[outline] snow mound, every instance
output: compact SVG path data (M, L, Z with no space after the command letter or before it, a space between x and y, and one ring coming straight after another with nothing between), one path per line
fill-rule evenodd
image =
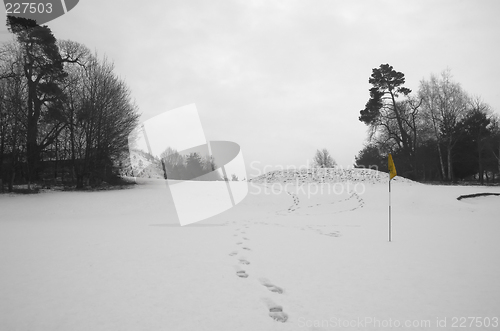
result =
M340 168L317 168L315 169L296 169L276 170L248 180L249 182L266 184L267 183L296 183L300 184L313 183L331 183L354 182L381 183L387 183L390 174L371 169L359 168L344 169ZM416 183L416 182L403 177L398 176L392 179L399 182Z

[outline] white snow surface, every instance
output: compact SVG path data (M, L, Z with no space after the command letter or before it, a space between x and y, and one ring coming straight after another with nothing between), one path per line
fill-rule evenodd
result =
M131 189L95 192L47 192L34 195L0 195L0 330L83 330L212 330L216 331L315 330L387 330L383 323L411 323L416 327L402 327L398 329L434 330L438 320L445 320L449 330L455 317L500 318L500 196L493 196L456 200L459 195L486 192L500 193L500 187L424 185L401 179L391 182L393 242L388 242L388 195L387 174L358 180L350 186L348 177L317 184L312 179L299 186L288 179L286 189L271 188L271 183L285 183L285 173L264 185L250 180L248 196L234 208L204 221L183 227L179 225L170 194L163 181L140 185ZM327 189L333 182L337 184L335 192ZM286 319L284 323L271 318Z

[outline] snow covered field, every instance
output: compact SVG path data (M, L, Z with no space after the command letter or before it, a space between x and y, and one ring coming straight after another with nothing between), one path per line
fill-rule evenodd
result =
M400 329L425 330L448 329L460 325L461 317L480 317L485 324L489 317L491 330L500 316L500 196L493 196L456 200L459 195L484 192L500 192L500 187L429 186L399 179L392 183L393 243L387 241L388 197L386 180L351 183L326 184L307 183L298 188L292 183L287 188L289 193L279 190L280 185L250 183L249 195L235 208L199 223L180 228L166 185L141 185L130 189L96 192L50 192L34 195L0 195L0 330L93 330L231 330L382 330L401 325Z

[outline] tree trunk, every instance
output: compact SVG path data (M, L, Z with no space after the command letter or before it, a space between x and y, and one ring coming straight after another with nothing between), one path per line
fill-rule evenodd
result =
M447 148L447 155L448 173L448 180L451 181L453 180L453 176L452 161L452 154L451 156L452 149L450 145Z
M56 182L57 178L58 159L58 140L56 137L55 142L55 154L54 171L54 182Z
M439 141L438 141L437 145L439 158L440 162L441 170L442 177L441 175L442 180L446 180L446 174L444 165L443 161L443 157Z
M14 161L12 161L10 169L10 173L8 185L8 191L9 193L13 192L13 187L15 176Z
M31 77L28 77L28 111L27 126L26 139L27 137L26 145L27 157L28 171L27 175L28 185L29 187L31 180L35 179L35 175L37 167L37 163L39 156L38 146L37 142L38 130L38 122L40 115L40 109L41 105L37 104L36 88L36 84L32 81L31 82Z
M78 173L76 176L76 189L83 189L84 185L84 177L83 175Z
M478 162L479 178L480 184L483 185L484 183L484 174L482 158L482 151L480 146L480 142L478 142Z

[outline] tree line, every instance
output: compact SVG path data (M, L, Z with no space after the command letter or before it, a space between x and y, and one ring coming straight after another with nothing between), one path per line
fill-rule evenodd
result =
M170 147L168 147L157 157L145 151L134 148L130 149L130 158L125 160L121 167L120 175L131 177L157 179L182 180L215 181L242 181L247 178L240 178L235 174L225 174L217 164L213 156L199 152L185 151L180 152Z
M139 117L137 106L132 102L130 91L125 82L116 76L112 63L104 57L100 59L85 46L72 40L57 41L48 25L40 26L33 20L17 17L7 16L7 28L16 39L2 45L0 51L0 180L6 183L11 192L15 183L27 183L28 187L47 178L58 179L72 183L78 188L116 178L118 164L128 156L128 136L137 125Z
M209 174L212 175L207 176L206 180L222 180L222 178L218 172L214 172L218 167L213 156L209 155L203 156L196 152L192 152L186 155L181 154L176 150L168 147L160 156L167 179L185 180L192 179Z
M160 155L160 161L164 170L166 179L185 180L196 179L206 181L234 181L245 180L245 178L240 178L235 174L225 174L217 164L213 155L208 154L204 155L197 152L181 153L169 147Z
M370 97L364 108L360 112L359 120L368 126L368 142L356 158L356 167L374 167L382 171L387 171L387 155L391 153L397 166L398 174L417 180L428 181L453 181L474 178L483 183L500 177L500 118L481 97L471 95L464 91L460 84L452 80L451 72L447 69L439 75L431 75L430 79L422 79L418 91L414 93L406 87L404 74L395 70L388 64L382 64L373 70L368 82L373 86L369 90Z

